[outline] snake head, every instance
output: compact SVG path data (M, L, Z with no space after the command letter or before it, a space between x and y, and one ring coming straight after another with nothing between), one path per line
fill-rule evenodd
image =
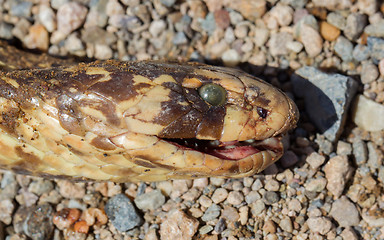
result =
M281 157L283 153L283 148L280 137L289 130L295 127L299 117L298 109L292 100L285 94L271 85L240 70L210 66L196 63L185 64L146 62L147 69L151 69L151 77L141 73L137 75L150 79L151 85L142 98L123 113L130 134L137 134L133 137L126 136L119 140L121 147L125 141L131 143L124 148L136 148L130 139L137 138L138 134L142 136L149 137L147 147L130 151L133 156L138 156L148 164L172 167L166 178L204 177L210 176L240 177L250 175L261 171Z

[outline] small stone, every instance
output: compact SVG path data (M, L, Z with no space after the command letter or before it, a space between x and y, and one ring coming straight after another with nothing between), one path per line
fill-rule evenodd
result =
M250 204L256 201L257 200L261 199L261 198L260 194L256 191L252 190L254 191L250 191L247 195L246 193L245 200L248 203L246 204Z
M206 225L204 226L199 229L199 233L202 235L206 234L210 232L214 229L213 227L209 225Z
M338 222L339 226L344 227L352 226L356 226L359 224L360 220L360 215L357 208L356 207L347 197L343 196L341 198L334 201L331 208L330 215Z
M239 219L241 224L244 225L248 222L248 217L249 207L247 206L243 206L239 208Z
M282 230L290 233L293 231L293 228L291 219L289 217L285 217L280 221L279 225Z
M84 197L85 193L84 184L80 183L74 183L70 181L65 180L61 180L57 182L57 184L59 188L60 193L63 197L68 198L74 199L75 198L81 199Z
M382 164L383 154L372 142L368 142L367 144L368 152L368 165L372 171L374 171L379 168Z
M276 19L280 26L287 26L292 22L293 18L293 10L290 6L283 4L278 4L272 8L269 12L269 13L272 17Z
M10 14L14 16L25 18L27 18L31 16L31 11L33 4L32 2L26 1L13 1L14 4L11 5Z
M311 167L311 168L316 170L317 169L325 162L325 158L324 156L317 153L318 152L312 152L306 159L306 160Z
M286 151L280 160L280 162L282 166L284 169L292 167L296 165L299 161L299 159L296 154L292 151ZM274 191L273 189L272 191Z
M298 38L301 43L303 43L305 50L308 54L309 57L316 57L317 55L321 53L322 49L323 41L318 31L310 26L304 23L300 24L297 25L301 26L297 28L299 28L299 38Z
M265 184L265 189L268 191L278 191L280 187L280 186L279 182L273 179L269 179L271 180L267 180Z
M299 200L295 198L291 199L288 203L288 209L291 210L296 211L294 212L298 213L300 212L302 208L301 204Z
M160 235L161 239L167 240L184 239L192 239L192 238L198 230L199 222L198 220L187 215L181 210L177 209L168 213L166 220L163 221L160 226Z
M339 36L336 41L335 48L334 46L335 51L340 57L343 61L347 62L352 61L353 44L346 38L342 36Z
M206 222L213 220L220 216L221 212L221 207L215 204L212 204L205 212L201 219Z
M351 144L343 141L338 141L337 146L337 155L345 155L347 156L351 154L352 152L352 148Z
M303 44L297 41L291 41L287 43L286 42L286 47L289 51L290 50L294 52L297 53L301 52L304 46L303 45Z
M241 59L239 53L234 49L229 49L225 51L222 56L222 60L225 66L229 67L233 67L237 66L240 62Z
M354 104L352 114L352 118L355 124L361 128L367 131L379 131L384 130L384 106L369 99L362 95L358 95Z
M65 41L65 48L73 55L81 57L86 55L85 54L84 46L81 40L79 39L77 34L75 33L71 34L70 34L68 38Z
M379 76L379 72L376 66L376 65L373 64L368 62L369 63L363 63L362 65L361 76L361 80L363 84L367 84L372 82L376 80Z
M328 183L327 185L327 189L337 198L341 196L342 192L344 191L345 185L348 181L352 175L353 169L350 165L347 156L335 156L330 159L327 163L324 168L325 175Z
M265 193L263 197L263 201L264 199L265 204L270 205L274 203L277 203L280 199L279 195L276 192L269 191L265 192Z
M275 222L271 220L267 220L267 222L266 220L263 226L263 231L267 232L268 233L276 233L276 226Z
M229 204L236 205L234 206L239 205L244 201L244 196L241 192L237 191L233 191L229 192L227 200Z
M228 7L233 9L236 11L240 12L243 16L251 21L255 21L262 16L263 16L266 11L266 1L264 0L255 0L251 1L245 0L240 0L236 1L229 1L228 3Z
M144 211L150 210L154 210L162 206L165 202L165 198L163 194L162 194L160 190L153 190L153 191L137 196L134 200L136 206L140 209Z
M341 31L336 27L328 23L323 21L320 25L320 32L323 38L328 41L332 41L336 40L339 36Z
M119 15L123 15L125 13L124 9L120 3L116 0L109 0L106 5L106 12L107 16Z
M206 196L204 195L202 195L199 199L199 201L200 205L207 208L211 206L212 204L212 200Z
M326 234L330 231L332 227L332 223L328 218L324 217L310 217L307 221L308 226L311 231L311 232L316 233L316 232L322 234L320 235L324 235Z
M12 32L13 26L13 25L6 23L2 21L0 23L0 38L6 39L9 40L13 38Z
M350 40L354 41L358 38L360 37L360 36L363 32L365 25L366 27L367 22L367 18L365 15L357 13L353 13L348 15L345 28L344 31L344 35Z
M325 189L325 188L327 184L327 180L324 178L318 177L320 178L313 179L309 179L309 182L305 184L305 187L306 191L315 192L320 192Z
M355 231L350 227L348 227L344 229L340 235L343 239L348 240L358 240L359 238Z
M265 204L262 200L258 200L252 204L251 207L251 212L255 217L260 215L265 209L266 208Z
M79 27L84 23L87 13L87 8L80 4L76 2L70 2L60 6L60 7L57 12L57 19L58 31L59 31L67 35L68 34Z
M361 215L363 219L369 226L374 228L377 227L384 227L384 211L376 206L374 206L372 207L371 208L372 204L369 206L366 207L371 207L370 209L369 210L363 209Z
M49 5L45 4L41 4L39 7L39 9L38 18L41 24L44 25L44 26L48 32L53 32L56 28L56 17L55 13Z
M224 29L228 28L230 24L230 18L229 13L228 11L224 9L221 9L214 12L214 16L216 24L219 28Z
M377 10L378 5L378 2L374 0L360 0L358 1L357 2L357 6L360 11L365 14L370 15L374 14Z
M381 76L384 76L384 59L380 60L380 61L378 65L379 71Z
M230 222L235 222L239 220L239 213L238 213L236 208L228 206L225 206L223 211L222 212L221 217L229 221Z
M12 220L12 214L15 207L14 203L9 199L5 199L0 201L0 221L8 225L11 224Z
M374 37L384 37L384 19L381 19L379 22L369 25L366 28L365 26L364 32L368 35Z
M219 234L223 232L225 230L226 226L226 222L224 218L220 218L216 225L215 226L214 231L215 229L215 232Z
M24 38L23 42L26 46L27 48L32 49L38 49L44 51L48 50L49 44L49 38L47 30L45 29L43 25L39 24L36 24L30 27L28 35Z
M188 40L185 34L183 33L185 32L177 32L173 39L173 44L178 45L186 44L188 41Z
M383 59L384 59L384 40L383 38L369 37L368 36L367 43L368 47L370 51L372 59L377 62Z
M123 194L118 194L108 200L105 206L104 210L114 227L120 231L124 232L132 229L142 224L143 220L139 214L129 198Z
M35 240L39 240L50 239L54 229L54 226L52 221L53 213L53 208L48 204L43 204L30 209L24 223L23 229L25 234L31 238Z
M344 30L346 25L346 21L345 17L338 12L330 12L327 16L327 22L341 30Z
M216 189L211 198L213 202L217 204L218 203L223 202L226 198L227 200L228 195L228 191L226 189L222 188L217 188L219 189Z
M353 53L353 57L356 61L361 62L368 59L370 55L370 52L369 48L365 45L357 44L354 48Z
M353 154L357 164L360 165L365 164L367 160L368 152L366 145L366 143L359 138L354 138L353 141Z
M260 47L265 45L269 37L269 30L265 28L256 27L254 30L255 31L255 35L254 39L256 46Z
M166 22L163 20L154 20L156 21L152 21L149 28L149 31L153 37L158 37L166 28Z
M172 7L176 1L177 0L160 0L160 2L164 5L168 7Z
M201 23L201 28L205 31L210 35L211 34L215 31L216 27L216 24L213 13L209 13Z
M111 48L107 45L103 44L95 44L95 53L94 57L97 59L104 60L111 59L113 57L113 53Z
M293 37L290 33L284 32L281 32L277 33L272 33L269 41L268 40L269 50L272 56L275 56L284 55L288 54L288 50L286 47L286 43L289 42L293 41Z

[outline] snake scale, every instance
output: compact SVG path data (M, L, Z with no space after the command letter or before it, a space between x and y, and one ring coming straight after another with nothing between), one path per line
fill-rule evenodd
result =
M263 81L236 69L209 66L205 64L151 61L125 62L112 60L73 64L44 55L26 53L9 46L2 42L0 48L0 64L2 68L0 75L0 167L19 173L45 177L123 182L130 181L155 181L216 176L223 177L242 177L258 173L280 158L284 152L280 137L296 125L299 115L296 105L284 93Z

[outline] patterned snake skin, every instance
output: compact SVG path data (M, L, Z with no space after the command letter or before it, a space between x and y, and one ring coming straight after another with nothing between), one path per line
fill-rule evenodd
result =
M298 111L294 103L284 93L259 79L238 70L193 63L171 63L155 61L125 62L111 60L73 65L47 56L25 53L1 43L0 52L0 112L0 167L20 173L46 177L60 177L78 180L93 180L122 182L131 181L155 181L215 176L226 177L242 177L258 173L280 158L284 154L280 136L294 127L298 119ZM206 85L213 86L214 90L223 90L224 95L213 103L203 97L213 93L204 90Z

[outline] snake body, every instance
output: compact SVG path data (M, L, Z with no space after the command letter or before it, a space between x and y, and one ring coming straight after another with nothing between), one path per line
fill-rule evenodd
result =
M280 136L296 125L298 114L296 106L284 93L261 80L239 70L194 63L186 63L151 61L127 62L109 60L60 66L45 63L43 67L14 70L19 67L5 64L0 75L0 167L20 173L46 177L58 177L80 180L86 179L121 182L132 181L157 181L169 179L192 178L215 176L226 177L241 177L258 173L281 157L284 152ZM208 83L225 89L225 101L217 105L206 102L198 91Z

